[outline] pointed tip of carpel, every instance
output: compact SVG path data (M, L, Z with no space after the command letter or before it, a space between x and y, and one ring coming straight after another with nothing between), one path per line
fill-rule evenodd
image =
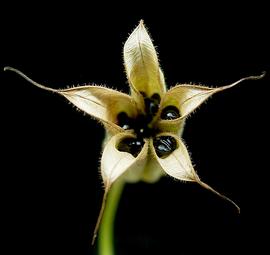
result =
M13 68L8 66L5 66L3 70L5 71L12 70L13 70Z
M266 71L262 71L261 75L258 77L261 78L265 77L267 72Z

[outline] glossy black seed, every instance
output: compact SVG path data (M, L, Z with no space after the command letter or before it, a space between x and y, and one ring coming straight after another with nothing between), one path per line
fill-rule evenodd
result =
M141 151L144 144L144 141L140 139L132 138L124 138L119 144L117 149L120 151L122 151L127 152L131 154L135 157L137 157L140 152Z
M129 129L131 129L132 122L131 118L128 117L127 113L123 112L120 112L117 116L117 122L118 126L119 126L126 130Z
M153 100L149 98L145 98L144 103L145 101L145 108L146 114L153 116L157 113L159 105Z
M159 104L161 99L159 94L155 93L150 97L152 98L145 98L144 100L145 104L145 108L146 114L151 116L151 120L152 118L157 112L159 108Z
M167 120L171 120L176 119L180 117L180 114L178 108L174 106L168 106L164 108L161 113L161 119Z
M175 139L176 138L174 138L170 136L161 136L156 138L155 138L153 142L156 153L160 158L165 158L171 154L177 147L177 143Z

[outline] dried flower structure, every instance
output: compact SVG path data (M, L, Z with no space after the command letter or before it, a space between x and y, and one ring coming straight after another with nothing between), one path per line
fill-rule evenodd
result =
M114 182L120 178L127 182L136 182L140 180L147 182L156 182L161 176L165 174L182 181L196 182L202 186L234 204L239 211L239 207L230 199L216 191L208 185L200 180L192 165L190 157L186 147L182 140L181 136L186 118L197 108L211 96L216 93L233 87L243 81L260 79L264 75L246 77L230 85L214 88L196 85L182 84L177 85L167 90L163 73L160 67L156 50L144 25L142 20L126 41L123 54L126 73L130 87L130 95L102 86L82 86L57 90L38 84L19 71L7 66L5 70L14 71L36 86L63 96L81 110L98 120L103 124L106 130L106 136L101 161L101 173L105 188L103 203L94 236L96 235L105 205L107 195Z

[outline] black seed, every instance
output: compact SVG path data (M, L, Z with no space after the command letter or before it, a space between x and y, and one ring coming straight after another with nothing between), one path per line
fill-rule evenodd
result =
M117 116L117 122L118 126L119 126L126 130L129 129L131 129L131 123L132 121L125 112L120 112Z
M168 106L164 108L161 113L161 119L167 120L171 120L176 119L180 117L180 114L178 108L174 106Z
M147 115L151 115L151 116L155 115L158 110L159 105L153 100L149 98L145 98L144 103L145 101L145 110Z
M144 138L149 137L153 134L152 133L153 130L148 127L148 124L151 120L150 116L146 115L139 114L135 120L134 120L132 128L135 132L138 137L139 138L143 139Z
M154 93L151 97L151 98L155 103L159 104L161 100L161 98L159 94L158 93Z
M144 141L139 139L131 138L124 138L119 144L117 149L120 151L122 151L127 152L131 154L135 157L137 157L141 150L144 144Z
M156 153L160 158L165 158L173 152L177 147L177 143L175 139L176 138L174 138L170 136L163 136L155 138L153 142Z
M159 104L161 99L159 94L156 93L152 95L151 98L145 98L144 100L145 104L145 108L146 114L151 116L151 117L155 115L157 112L159 108Z

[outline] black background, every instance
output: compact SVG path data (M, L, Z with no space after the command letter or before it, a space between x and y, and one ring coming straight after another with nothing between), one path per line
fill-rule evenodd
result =
M210 254L231 253L251 247L252 243L245 239L242 229L242 215L246 215L248 206L260 212L260 196L266 187L262 183L266 169L262 145L267 143L264 129L268 105L267 95L270 69L268 54L267 29L267 17L264 6L212 5L208 7L195 4L165 7L157 4L148 9L143 3L134 3L129 5L112 6L102 3L100 7L85 5L70 5L66 3L60 6L38 3L26 5L5 4L1 10L1 70L7 65L17 68L38 82L54 88L64 88L70 85L94 83L103 84L128 92L128 86L123 68L122 47L129 34L136 26L140 19L144 19L158 51L168 87L180 83L192 83L216 86L229 84L243 77L268 72L265 78L259 81L247 81L233 89L214 96L187 120L183 138L187 144L197 171L204 181L232 199L243 209L240 217L232 205L194 184L184 184L167 177L155 184L139 183L125 186L116 221L116 254L196 254L200 252ZM71 106L65 99L34 87L12 72L1 72L2 152L1 180L4 240L7 249L4 254L26 253L31 254L72 254L83 255L96 253L96 247L90 247L90 241L102 198L102 183L98 169L104 131L100 125ZM252 227L253 217L245 219L246 227Z

